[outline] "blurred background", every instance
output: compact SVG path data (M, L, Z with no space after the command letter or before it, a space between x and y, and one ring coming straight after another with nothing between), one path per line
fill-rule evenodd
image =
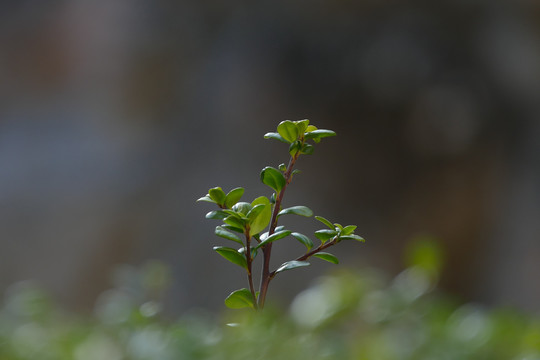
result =
M193 307L220 309L229 292L245 285L244 275L212 251L212 246L225 244L213 235L214 221L203 219L211 204L194 202L211 187L246 187L245 201L271 192L258 181L261 168L287 161L286 145L262 139L264 133L274 130L279 121L309 118L315 126L335 130L339 137L322 140L312 157L302 157L297 167L303 170L288 190L284 205L307 205L320 215L345 224L356 224L366 244L344 243L333 251L345 267L379 267L394 275L403 268L403 254L410 240L422 235L438 238L446 256L440 286L461 300L540 311L540 4L531 0L373 1L212 1L162 0L20 1L0 4L0 290L22 279L36 279L68 308L89 312L99 293L110 286L111 271L120 263L138 265L149 259L162 260L173 268L172 287L167 299L169 311L178 313ZM273 282L268 296L275 302L287 302L317 275L330 271L331 264L314 262L312 268L289 273ZM275 247L274 266L301 253L303 248L292 240ZM313 219L287 219L295 230L310 232L319 228Z

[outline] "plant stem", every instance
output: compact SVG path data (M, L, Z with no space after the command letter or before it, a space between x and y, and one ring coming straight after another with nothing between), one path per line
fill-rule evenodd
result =
M258 307L256 294L253 283L252 268L252 260L250 241L251 243L251 238L249 234L249 228L248 228L245 233L246 239L246 253L245 251L247 266L247 272L249 288L252 295L254 307L257 311Z
M262 247L263 253L263 265L258 303L260 309L264 308L265 300L269 284L272 277L270 271L270 262L272 246L272 242ZM277 227L278 215L286 188L290 183L292 179L292 170L297 159L298 159L299 153L297 153L290 158L288 166L284 174L286 180L285 184L277 196L272 215L269 229L268 236L272 235Z
M308 258L325 249L336 244L338 239L336 236L332 241L320 245L315 249L295 259L295 261L304 261L308 259ZM272 271L269 275L271 279L277 274L276 271Z

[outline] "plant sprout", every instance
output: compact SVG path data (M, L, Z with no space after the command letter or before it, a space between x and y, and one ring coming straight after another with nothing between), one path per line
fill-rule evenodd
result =
M279 217L286 215L294 215L308 217L314 216L312 210L305 206L282 207L285 190L299 171L294 169L297 161L301 155L311 155L314 151L314 145L320 143L323 138L337 136L334 131L318 128L310 124L308 119L296 121L284 120L277 127L277 132L266 133L264 138L278 140L288 145L289 158L288 165L282 164L276 168L269 166L263 168L260 174L261 182L273 189L271 197L261 196L248 203L240 201L244 191L242 187L235 188L226 193L219 186L209 189L208 194L197 200L215 203L219 209L206 213L206 218L220 220L224 223L215 228L215 235L238 244L236 248L225 246L216 246L212 248L225 259L246 270L248 287L234 291L226 298L225 305L231 308L240 308L249 307L261 310L264 306L269 284L281 272L311 265L307 260L313 257L335 264L339 262L337 257L324 250L344 240L354 240L365 242L362 237L354 233L357 227L353 225L343 226L319 216L314 217L326 227L313 233L320 243L316 246L308 236L285 228L278 225ZM273 242L291 237L295 239L305 246L306 252L272 270L270 264ZM259 290L255 289L253 274L253 261L261 252L263 256Z

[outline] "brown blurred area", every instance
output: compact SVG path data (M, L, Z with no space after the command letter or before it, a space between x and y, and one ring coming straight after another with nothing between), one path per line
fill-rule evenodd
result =
M108 286L108 276L116 263L139 264L146 259L160 259L171 265L175 278L169 301L172 311L193 307L218 308L229 291L244 285L243 275L210 250L222 240L213 237L213 223L203 218L209 207L194 202L212 186L246 187L246 200L269 192L258 180L259 169L286 161L286 149L261 137L283 120L308 118L317 126L335 130L339 135L318 145L314 156L300 160L301 173L284 200L287 205L306 205L325 217L356 224L367 241L366 245L346 244L335 251L344 266L377 266L395 274L402 268L402 253L409 240L418 234L431 234L440 240L447 258L440 286L462 299L540 310L540 62L540 5L533 1L450 0L446 1L173 1L169 0L21 1L0 4L0 289L28 277L42 282L67 307L90 310L97 294ZM272 283L275 299L289 297L329 266L319 263L307 271L294 273ZM299 228L311 232L317 225L301 218ZM285 250L275 252L276 261L287 260ZM293 244L287 250L302 251Z

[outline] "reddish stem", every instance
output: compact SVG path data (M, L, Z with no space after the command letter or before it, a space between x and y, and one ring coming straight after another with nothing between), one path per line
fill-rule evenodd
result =
M270 262L272 246L272 242L262 247L263 253L263 266L261 279L260 292L258 303L260 310L264 307L267 292L269 284L273 276L270 272ZM291 157L287 168L284 175L286 181L285 184L277 196L272 215L268 236L272 235L277 227L278 215L286 188L290 183L292 179L292 170L297 159L298 159L299 153L297 153Z

